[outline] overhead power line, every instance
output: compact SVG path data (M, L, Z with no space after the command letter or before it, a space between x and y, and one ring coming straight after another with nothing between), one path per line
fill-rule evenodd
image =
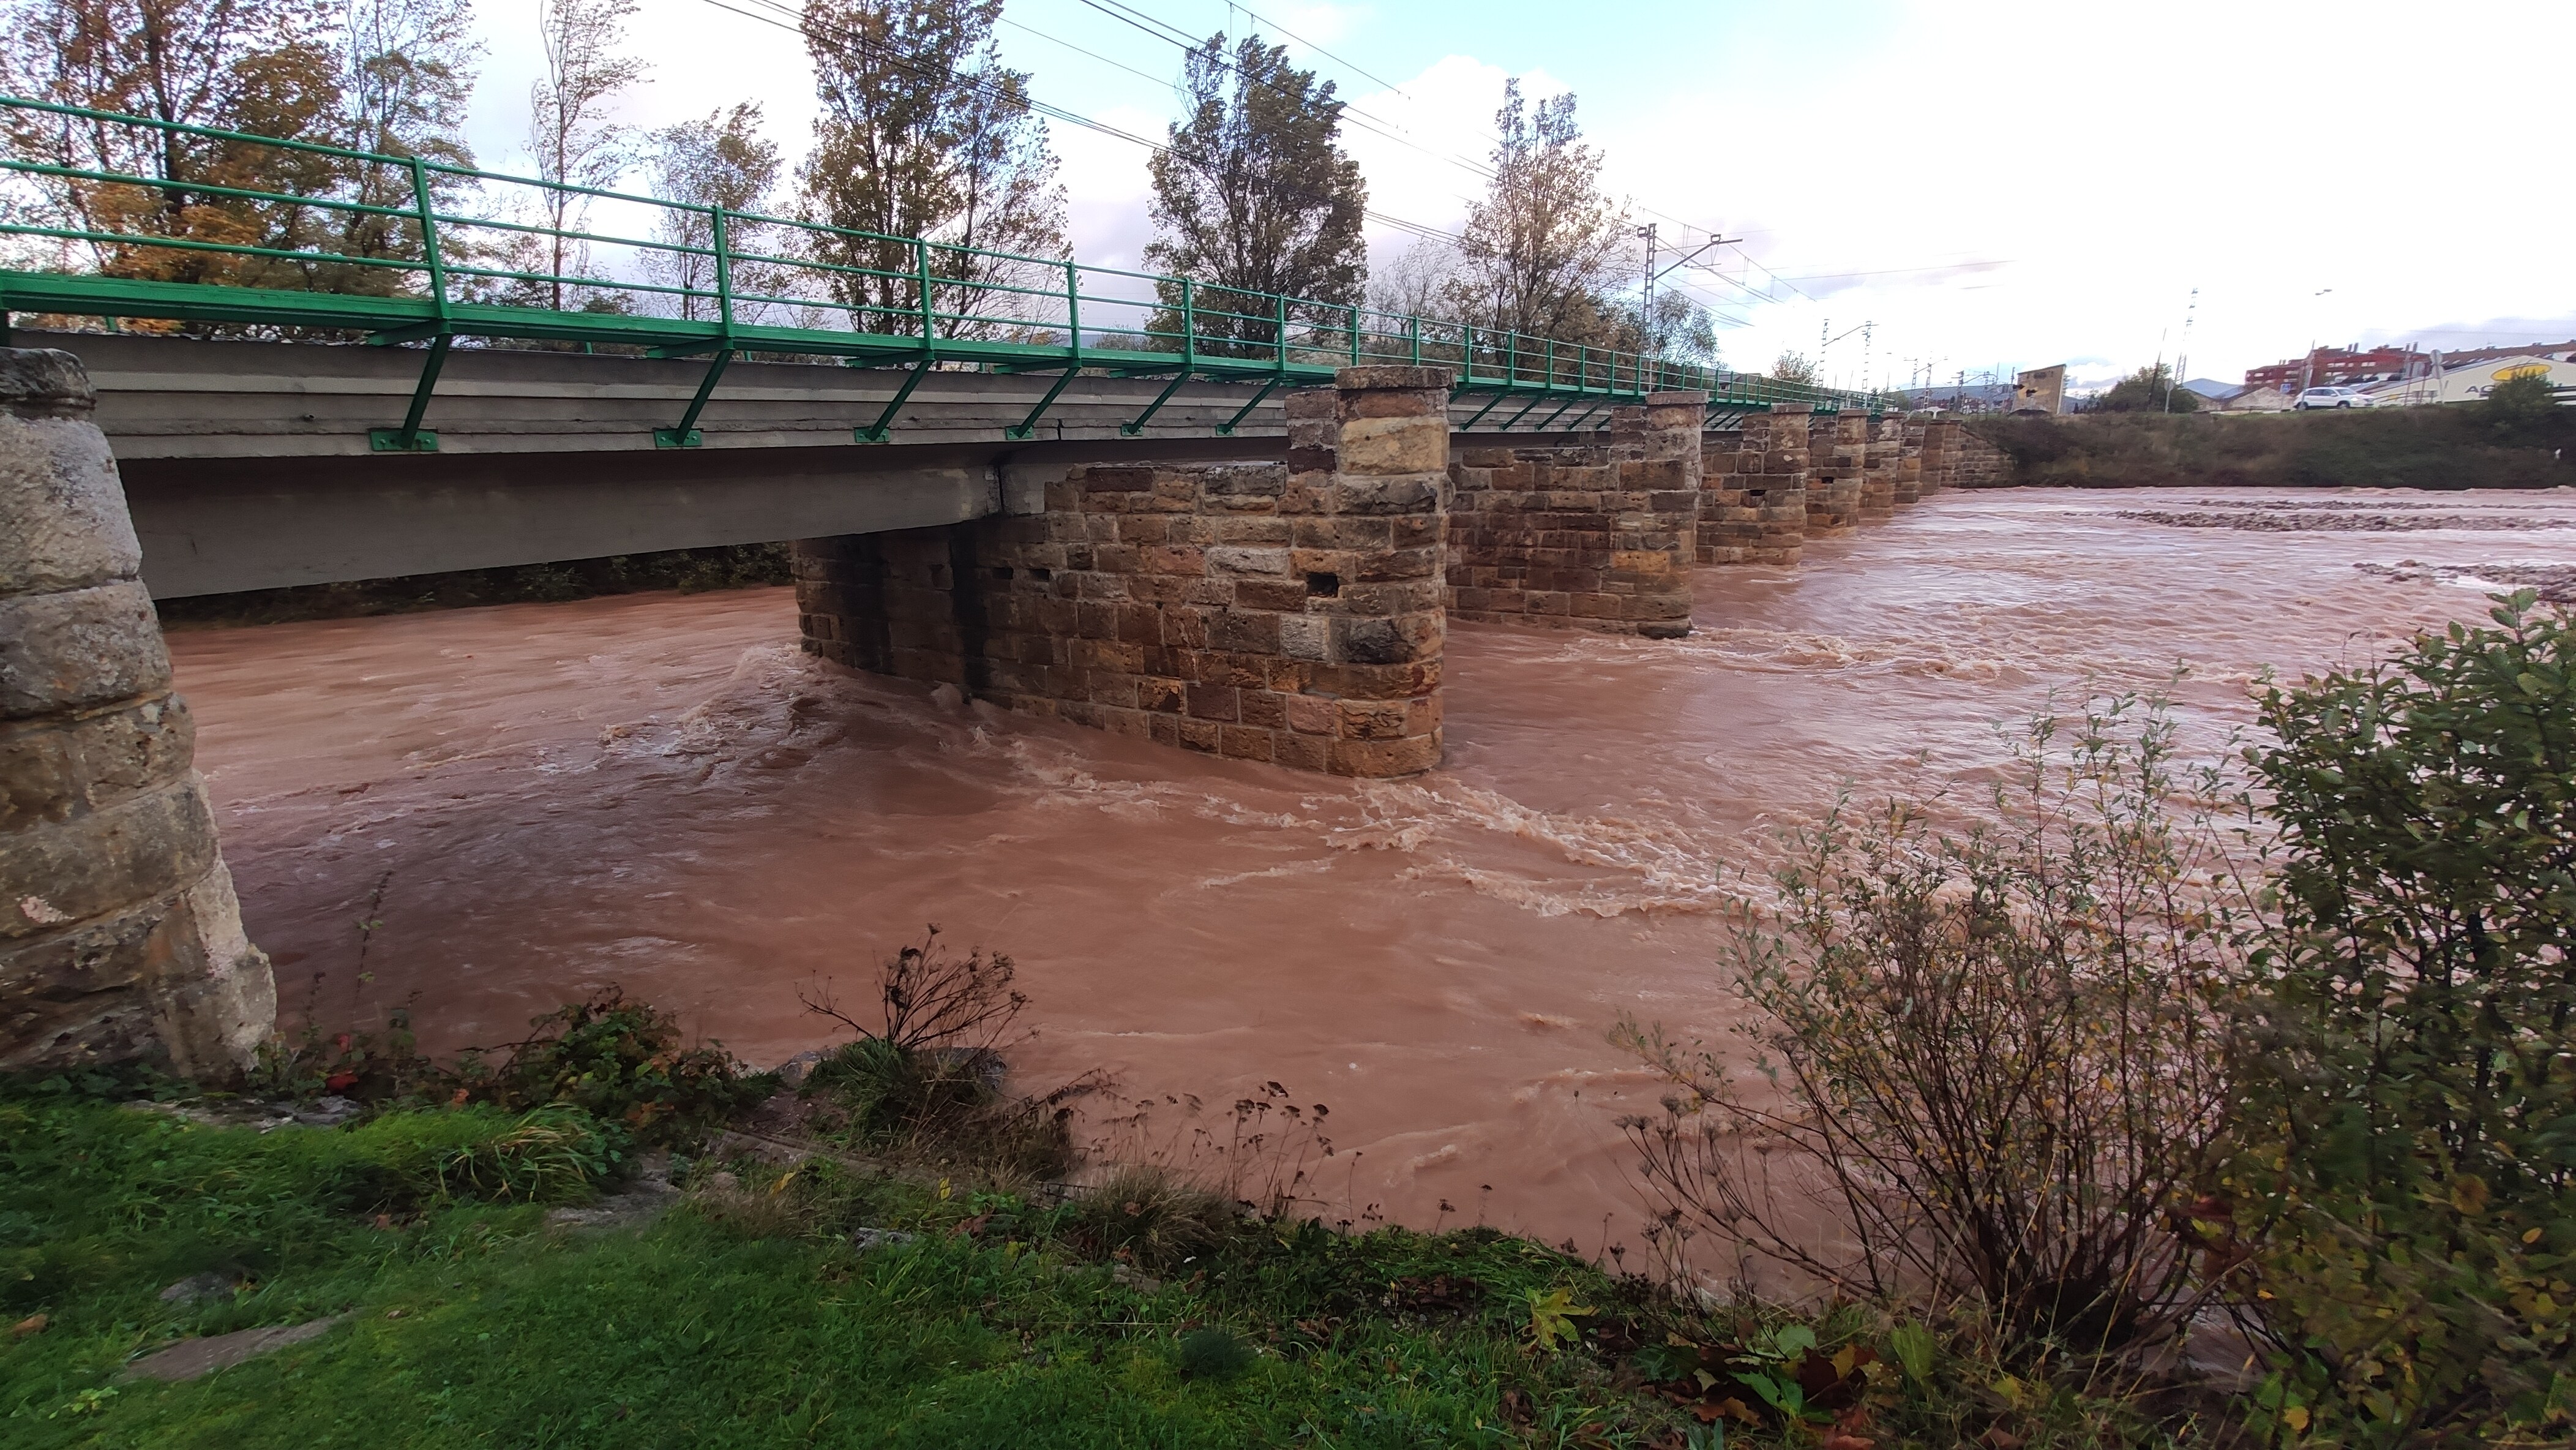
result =
M884 63L925 78L967 82L982 94L999 97L999 87L932 66L845 29L836 29L821 38L837 48L854 49ZM1023 95L1016 99L1037 114L1171 156L1195 169L1206 170L1205 163L1173 148L1079 113ZM777 13L765 14L722 0L705 0L716 9L806 37L820 30L799 6L780 0L744 0L744 4ZM1456 234L1371 209L1363 213L1372 221L1418 237L1456 242L1462 240ZM1328 200L1319 193L1300 192L1309 199Z

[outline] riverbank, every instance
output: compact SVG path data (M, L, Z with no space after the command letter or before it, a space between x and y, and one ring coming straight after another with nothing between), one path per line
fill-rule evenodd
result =
M528 1116L471 1108L355 1108L186 1098L172 1085L53 1080L0 1087L0 1310L0 1416L13 1446L405 1447L468 1444L1002 1446L1701 1446L1722 1420L1740 1444L2094 1444L2131 1413L2065 1387L2002 1403L1975 1348L1851 1305L1815 1318L1746 1303L1711 1311L1562 1251L1486 1229L1342 1231L1310 1219L1223 1214L1201 1239L1103 1236L1140 1205L780 1148L773 1138L722 1134L668 1157L638 1154L613 1121L552 1107L533 1147ZM252 1330L274 1345L213 1373L179 1377L239 1352ZM1755 1378L1796 1400L1792 1414L1748 1387Z
M2576 484L2576 408L2545 409L2534 417L2501 419L2481 404L2253 414L2090 413L2059 418L1982 418L1970 420L1969 431L2005 453L2011 465L2002 486L2114 488L2342 488L2459 490L2536 490Z

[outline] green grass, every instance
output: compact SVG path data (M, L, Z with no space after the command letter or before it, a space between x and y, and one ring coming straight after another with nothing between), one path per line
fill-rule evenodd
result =
M1049 1204L947 1178L898 1176L819 1157L794 1167L676 1160L688 1197L643 1228L549 1227L548 1208L614 1184L623 1131L568 1106L394 1109L340 1128L210 1126L116 1097L113 1083L0 1084L0 1326L42 1315L42 1327L0 1334L0 1442L16 1450L77 1446L879 1446L1631 1446L1675 1450L1711 1443L1683 1402L1712 1413L1734 1396L1737 1444L1817 1446L1837 1413L1862 1415L1878 1450L1963 1444L1999 1427L2030 1448L2173 1443L2142 1416L2100 1396L2006 1372L1961 1332L1934 1334L1849 1303L1813 1316L1748 1302L1708 1309L1533 1242L1490 1231L1340 1233L1311 1220L1232 1218L1212 1237L1170 1238L1148 1276L1104 1234L1100 1200ZM183 1385L123 1379L126 1363L175 1339L339 1316L327 1334ZM207 1271L242 1281L235 1296L165 1305L163 1287ZM1794 1427L1779 1400L1801 1376L1820 1397ZM850 1237L860 1226L907 1231L911 1242L859 1251Z
M219 1128L61 1093L0 1099L0 1266L10 1318L45 1312L45 1328L0 1344L0 1441L22 1448L85 1445L989 1445L1520 1444L1500 1397L1508 1387L1568 1426L1601 1420L1617 1394L1590 1355L1529 1355L1518 1345L1512 1307L1527 1288L1566 1283L1597 1299L1609 1285L1580 1262L1502 1235L1333 1234L1311 1225L1247 1235L1215 1263L1157 1287L1034 1245L1063 1211L808 1168L781 1190L804 1200L804 1235L754 1238L679 1208L644 1230L549 1230L543 1206L475 1201L401 1161L431 1115L389 1115L356 1130ZM346 1314L330 1334L185 1385L119 1381L127 1358L171 1339ZM1407 1317L1381 1303L1405 1274L1471 1274L1487 1287L1481 1311ZM1186 1376L1180 1336L1213 1324L1259 1351L1239 1373ZM158 1302L163 1285L209 1269L249 1278L238 1299L182 1307ZM444 1150L506 1136L517 1119L465 1112L431 1135ZM914 1244L859 1253L835 1230L860 1219L912 1228ZM980 1238L943 1228L980 1216Z

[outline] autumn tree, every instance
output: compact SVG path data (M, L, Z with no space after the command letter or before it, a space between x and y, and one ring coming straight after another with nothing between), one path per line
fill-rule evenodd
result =
M1608 299L1618 281L1628 275L1631 231L1625 207L1609 199L1600 186L1601 154L1582 140L1571 93L1528 103L1516 78L1506 82L1505 98L1495 117L1499 139L1490 156L1493 176L1485 196L1472 207L1459 249L1460 268L1448 294L1465 321L1563 341L1607 345L1619 329L1618 309Z
M1777 356L1767 375L1774 381L1812 386L1818 381L1819 371L1816 361L1795 350L1784 350Z
M1001 66L993 31L1001 0L810 0L802 26L822 105L815 145L797 174L806 219L860 235L820 234L811 241L821 260L854 270L834 276L834 291L862 330L907 333L918 328L921 259L907 238L933 240L928 260L939 332L953 337L990 335L1026 326L994 313L1019 301L996 286L1061 287L1061 270L990 255L1061 256L1065 253L1065 198L1044 125L1030 109L1026 74Z
M165 0L28 0L0 10L9 23L0 46L0 85L13 93L178 124L464 164L471 161L460 136L475 56L467 0L295 0L257 5L230 0L184 5ZM6 122L13 148L70 170L113 172L149 179L144 185L59 176L41 183L43 216L55 226L138 239L89 243L93 264L112 276L383 294L418 283L401 269L329 260L331 254L370 259L419 256L419 226L407 218L321 205L324 200L407 208L413 200L409 169L244 140L101 120L17 111ZM310 254L288 257L152 246L143 237ZM237 330L236 325L190 324L196 332ZM233 195L233 190L273 193L274 200Z
M1150 266L1194 279L1199 310L1198 336L1276 345L1278 324L1263 293L1344 306L1361 300L1368 271L1362 227L1367 187L1357 163L1337 144L1342 110L1333 83L1289 65L1285 47L1265 45L1257 32L1238 41L1229 60L1224 35L1212 36L1185 58L1182 85L1188 114L1169 128L1167 147L1149 160L1154 189L1152 213L1160 234L1144 253ZM1155 324L1158 331L1178 331L1179 286L1163 285L1166 316ZM1341 318L1338 307L1309 319Z
M679 205L662 212L656 232L668 248L647 254L647 269L658 282L682 289L677 305L681 317L693 319L716 312L707 294L715 285L713 208L733 213L762 211L783 167L779 146L761 136L762 107L752 101L653 132L648 162L654 195ZM760 251L762 225L728 217L726 244L730 251ZM766 291L767 267L748 268L737 262L733 280L736 291Z
M549 235L538 244L549 280L540 289L549 307L563 310L567 265L586 262L586 246L562 235L586 219L587 199L565 187L605 188L635 162L632 132L607 118L618 95L643 78L643 62L617 53L636 0L539 0L538 15L545 70L530 89L530 145L541 180L553 184L543 189L539 204Z
M186 126L328 137L327 119L336 108L335 67L326 17L308 0L256 5L243 0L28 0L5 10L5 39L0 39L0 81L11 93L91 110L131 114ZM331 189L328 164L263 147L160 128L17 110L7 117L8 141L17 154L72 170L118 173L167 184L133 185L56 176L46 184L46 206L66 229L251 245L279 245L296 215L198 188L221 186L288 192ZM95 265L110 274L181 280L233 280L257 263L223 254L89 242Z

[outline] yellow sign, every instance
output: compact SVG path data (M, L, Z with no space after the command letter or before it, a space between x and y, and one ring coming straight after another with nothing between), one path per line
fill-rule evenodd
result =
M2553 370L2546 364L2534 362L2510 366L2498 369L2491 374L2493 381L2502 382L2529 376L2549 376Z

